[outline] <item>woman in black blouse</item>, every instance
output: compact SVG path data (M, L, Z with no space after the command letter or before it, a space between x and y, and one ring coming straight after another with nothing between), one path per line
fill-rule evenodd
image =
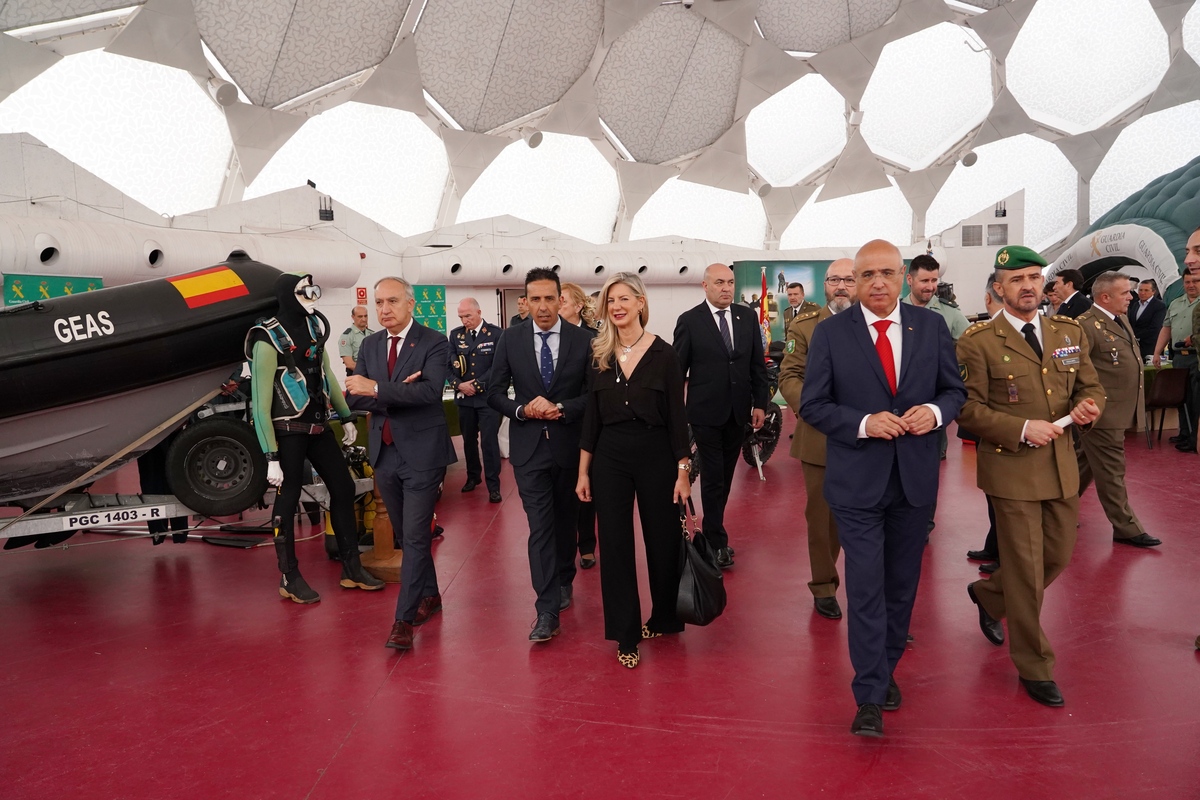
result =
M643 328L650 315L643 282L636 274L622 272L611 277L602 290L599 305L605 323L593 343L592 387L584 417L577 493L582 501L594 500L598 516L600 548L602 552L601 579L606 638L618 642L618 661L628 668L636 667L640 659L638 641L684 630L676 610L682 540L676 504L691 495L687 471L689 451L682 372L673 348ZM635 559L633 509L636 497L643 532L652 604L650 619L642 625Z

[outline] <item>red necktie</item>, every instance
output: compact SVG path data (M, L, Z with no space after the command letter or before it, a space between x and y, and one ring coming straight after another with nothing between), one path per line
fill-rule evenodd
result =
M875 345L892 394L895 395L897 391L897 380L894 357L892 347L886 332L891 320L880 320L872 324L877 333Z
M388 376L390 377L397 361L399 336L389 336L390 344L388 358ZM382 432L382 440L385 445L389 445L393 444L393 439L390 427L390 420L385 416Z

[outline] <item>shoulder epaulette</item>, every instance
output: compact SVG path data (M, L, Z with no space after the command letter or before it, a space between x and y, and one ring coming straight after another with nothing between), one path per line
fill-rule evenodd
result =
M987 320L974 323L965 330L962 335L973 335L973 334L991 327L992 320Z
M820 308L799 314L792 320L793 322L807 320L819 316L820 312Z
M349 327L348 327L344 330L342 335L347 335L351 333L352 332L352 328L353 326Z
M1051 317L1052 320L1060 322L1070 323L1074 325L1079 326L1078 320L1069 316L1065 315L1056 314Z

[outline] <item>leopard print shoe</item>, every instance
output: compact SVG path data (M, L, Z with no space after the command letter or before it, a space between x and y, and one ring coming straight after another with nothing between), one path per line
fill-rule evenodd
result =
M658 632L651 631L646 624L641 627L641 638L644 640L662 637L663 634Z
M636 668L640 660L640 654L636 646L631 652L625 652L618 648L617 654L617 658L620 664L630 669Z

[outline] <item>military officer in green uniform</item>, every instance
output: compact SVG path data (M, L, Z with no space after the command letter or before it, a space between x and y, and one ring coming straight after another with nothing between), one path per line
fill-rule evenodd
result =
M1125 484L1126 467L1124 437L1127 429L1140 426L1144 417L1143 372L1137 340L1126 314L1130 300L1127 276L1110 270L1096 277L1092 285L1093 306L1076 318L1088 340L1090 357L1106 395L1104 412L1088 432L1079 437L1078 460L1080 476L1080 496L1094 480L1098 498L1113 529L1114 541L1139 547L1152 547L1161 544L1161 540L1148 535L1130 506Z
M1169 344L1172 349L1172 367L1190 370L1185 408L1188 414L1180 414L1180 423L1178 449L1185 452L1196 452L1197 411L1200 405L1197 401L1196 382L1198 359L1196 341L1192 336L1192 322L1196 308L1200 306L1200 270L1193 274L1190 270L1183 275L1184 294L1170 302L1155 348L1152 363L1156 366L1160 365L1164 350ZM1193 238L1200 238L1200 234L1193 234Z
M829 301L827 305L798 313L787 327L785 353L780 369L779 391L798 418L789 455L801 461L807 496L805 512L811 576L808 586L814 597L814 608L818 614L829 619L840 619L842 615L836 596L840 581L836 565L840 550L835 521L823 494L826 458L826 436L797 416L806 368L808 348L814 330L821 321L849 308L856 298L857 288L854 278L853 259L843 258L832 262L827 269L825 280L825 294Z
M503 330L484 321L477 301L469 296L459 303L457 312L462 325L450 332L450 368L449 381L455 390L455 402L458 407L460 427L463 436L464 458L467 469L467 480L461 491L470 493L485 478L490 502L499 503L502 499L500 491L500 457L498 436L500 424L500 413L488 406L485 396L496 344ZM480 449L483 457L481 469Z
M785 330L798 315L814 312L818 312L822 309L818 304L805 300L805 291L803 285L797 281L786 284L786 294L789 306L782 311L783 328Z
M368 308L359 305L352 308L352 325L344 330L339 338L339 352L348 376L353 374L361 345L364 339L375 332L368 328Z
M1009 245L997 251L995 287L1005 306L995 318L969 327L959 340L957 350L968 397L958 421L979 436L976 483L992 499L996 516L1000 565L991 579L970 583L968 593L978 608L980 628L991 643L1001 646L1006 638L999 620L1007 618L1010 656L1030 697L1044 705L1061 706L1064 702L1053 676L1055 656L1039 621L1044 591L1067 566L1074 546L1079 505L1079 472L1071 437L1065 434L1064 425L1089 426L1100 417L1106 399L1088 353L1088 343L1078 322L1066 317L1039 316L1045 260L1030 248Z

